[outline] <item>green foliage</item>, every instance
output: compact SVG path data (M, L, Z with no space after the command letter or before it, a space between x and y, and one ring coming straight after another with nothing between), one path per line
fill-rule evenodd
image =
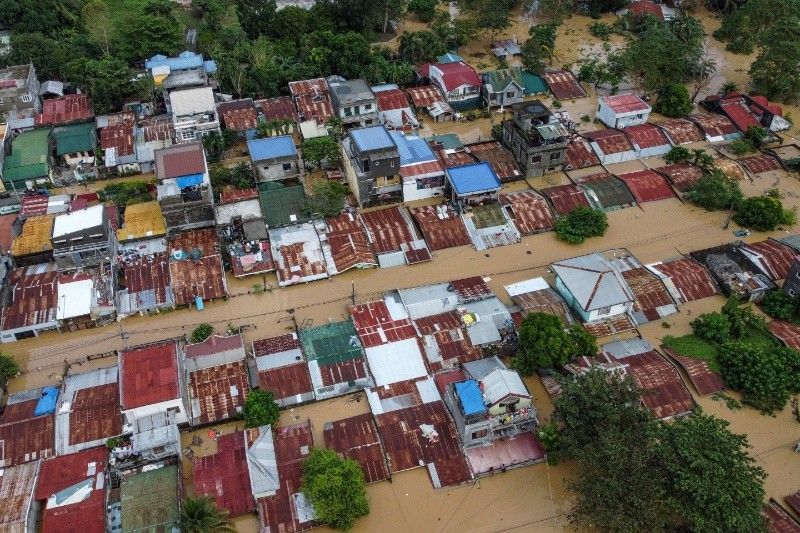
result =
M431 29L436 32L449 50L456 50L472 40L478 34L478 27L470 17L461 17L451 21L448 13L442 12L437 12L431 24Z
M510 10L516 4L515 0L459 0L458 5L469 17L477 28L487 30L493 35L498 32L506 29L510 27L512 22Z
M716 39L727 43L727 49L735 53L751 54L757 44L768 46L772 45L771 41L775 36L773 28L780 26L785 21L789 21L800 17L800 2L796 0L749 0L737 9L730 10L723 18L720 28L713 34ZM778 74L781 70L775 70L773 74Z
M604 41L608 41L615 31L612 25L601 22L593 22L589 27L590 33L594 36Z
M800 355L796 352L787 355L785 348L775 347L770 349L748 341L733 341L723 345L718 356L718 360L723 378L728 386L741 392L744 403L752 406L765 413L773 413L782 409L786 404L796 382L795 376L790 375L790 370L798 368L795 362Z
M602 211L583 206L579 206L566 215L558 218L555 223L556 237L571 244L581 244L587 238L600 236L604 235L608 227L607 215Z
M214 329L212 325L208 323L204 323L199 325L193 330L191 334L190 339L192 343L199 343L204 341L210 337L213 333Z
M795 220L794 211L784 209L780 199L772 196L758 196L747 198L739 203L736 213L732 219L741 226L759 231L773 231L780 225L793 225Z
M530 313L523 318L519 333L519 348L512 362L513 367L524 375L531 375L539 368L559 368L577 356L597 354L597 346L593 337L580 327L576 325L567 330L559 317L548 313Z
M339 215L345 206L345 202L350 192L348 186L336 181L330 180L316 181L312 187L312 193L308 200L308 204L305 208L309 215L327 218Z
M759 126L751 125L747 130L744 137L748 140L757 148L762 146L767 136L767 132L764 128Z
M182 503L178 524L181 531L187 533L233 533L235 530L232 526L227 512L218 508L214 500L211 496L203 495L204 496L187 497Z
M330 167L334 167L338 165L340 158L339 147L336 140L331 135L304 140L301 147L304 161L308 163L312 163L314 167L319 168L323 165Z
M688 90L684 84L680 83L671 83L661 88L658 92L658 98L654 107L655 111L669 117L681 117L690 114L693 109L693 105Z
M794 17L785 19L771 16L762 18L776 23L775 27L766 32L761 50L751 65L749 73L755 90L771 99L794 103L800 99L800 13L796 13ZM800 12L799 1L792 0L786 3L792 4Z
M734 208L741 202L743 196L738 182L730 178L719 169L715 169L704 175L694 184L689 188L686 194L686 198L693 203L709 211L720 210Z
M532 26L529 31L529 36L521 48L521 55L523 64L526 70L535 73L541 73L545 67L551 64L554 55L557 26L555 23L546 23Z
M600 87L608 87L613 92L615 92L625 76L625 66L623 62L623 56L618 52L610 52L604 60L596 55L591 56L581 60L579 70L577 76L579 80L592 84L596 89Z
M749 139L736 139L729 144L729 148L734 154L739 155L743 155L754 152L757 149Z
M257 128L256 134L258 138L266 138L274 136L286 135L290 134L294 126L294 121L290 119L279 119L260 123Z
M685 335L679 337L667 336L662 339L662 344L666 347L670 348L680 355L704 361L708 363L711 370L718 371L718 365L716 361L718 350L717 345L704 340L695 335Z
M408 5L408 11L414 13L421 22L431 22L436 14L436 7L440 1L436 0L409 0Z
M760 303L762 309L766 314L775 319L787 321L797 321L798 313L798 299L790 296L781 289L772 289L767 291Z
M6 354L0 353L0 387L4 387L9 380L19 375L20 371L19 365L17 363L12 357Z
M120 25L116 29L118 41L116 45L117 55L129 62L140 61L157 53L172 55L178 53L184 45L182 26L173 15L171 0L147 0L140 7L129 12Z
M403 32L399 38L399 57L413 64L435 61L437 57L447 52L447 50L444 42L438 34L432 31L424 30L426 31L408 32Z
M560 459L560 432L556 423L551 420L550 422L540 425L537 433L538 439L547 455L547 462L552 465L558 463Z
M354 460L340 458L336 452L326 449L314 448L309 456L302 464L302 483L301 490L313 506L316 518L323 523L336 529L347 530L353 527L357 519L369 513L369 505L366 495L364 476L359 463Z
M220 164L211 165L209 171L211 183L216 194L226 187L232 186L238 189L244 189L251 188L255 186L253 171L251 166L244 162L239 162L237 166L231 169Z
M694 335L702 339L715 343L722 343L731 339L731 322L726 314L716 312L701 315L690 323L694 334Z
M690 151L686 148L681 146L675 146L666 154L664 158L666 163L671 164L681 163L686 162L690 160L692 156Z
M92 98L97 113L104 113L119 109L126 99L143 94L144 83L130 67L120 57L106 56L98 59L86 57L81 57L69 62L65 68L66 76Z
M151 196L148 190L148 183L143 181L129 181L109 184L98 192L100 200L104 202L111 202L120 207L137 203L145 202L151 200Z
M107 439L105 445L106 443L106 447L110 450L113 450L114 448L119 447L122 442L122 439L118 437L112 437L108 439Z
M278 404L274 400L273 393L259 389L252 389L247 396L243 409L243 414L246 427L250 428L268 425L274 428L280 416L280 412Z
M202 143L206 153L207 157L210 162L218 162L223 159L225 147L225 141L221 134L215 131L214 131L202 137Z
M763 318L755 313L751 305L741 305L738 299L735 295L731 295L723 306L721 312L729 319L730 325L730 336L735 339L751 338L767 330L766 324Z

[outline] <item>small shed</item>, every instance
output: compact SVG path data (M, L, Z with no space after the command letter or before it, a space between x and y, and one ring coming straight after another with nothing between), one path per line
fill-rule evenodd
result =
M470 203L479 202L489 198L495 198L501 187L500 181L491 166L486 161L447 169L446 174L453 201Z
M642 124L646 123L652 110L651 106L640 97L634 93L623 93L604 97L600 97L597 113L597 118L609 127L614 128L623 128L629 126Z

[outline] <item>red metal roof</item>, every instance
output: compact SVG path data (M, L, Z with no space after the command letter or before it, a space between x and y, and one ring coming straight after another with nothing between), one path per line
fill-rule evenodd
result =
M309 373L307 362L303 361L298 363L271 369L258 371L258 376L260 387L264 390L272 392L276 400L280 400L305 394L313 393L314 389Z
M174 136L175 133L173 124L169 118L158 118L153 117L142 120L139 125L139 126L143 133L144 141L147 142L171 140Z
M463 61L448 63L439 63L431 66L431 69L436 68L441 72L441 77L445 91L451 91L456 89L461 86L468 85L480 88L482 84L480 77L472 67Z
M350 360L319 366L320 375L323 382L324 386L330 386L351 381L355 381L366 378L368 374L366 362L364 358L359 356Z
M23 196L20 203L21 207L19 214L20 218L25 218L44 215L47 211L49 199L48 195L44 194L29 193Z
M609 155L610 154L620 153L633 150L633 147L625 134L618 130L607 128L602 130L587 132L583 135L588 138L599 146L603 154Z
M122 434L122 424L120 411L119 384L115 382L79 390L75 395L69 415L69 435L68 442L70 446L109 438Z
M42 104L42 113L37 115L35 121L36 125L55 125L81 121L82 122L88 121L94 117L94 111L91 102L86 94L69 94L60 98L44 100Z
M773 103L769 102L765 96L758 95L754 95L750 98L755 104L777 116L782 116L782 109L780 105Z
M761 515L765 518L766 524L766 530L770 533L800 533L800 524L781 506L775 500L770 499L769 503L765 505Z
M324 438L326 447L334 450L344 457L355 460L361 465L367 483L388 479L389 475L385 460L383 449L371 413L366 413L345 419L326 423L324 431Z
M463 381L467 378L462 370L449 370L437 374L433 377L441 396L442 395L446 394L447 386L452 383Z
M257 188L237 189L239 188L229 188L220 192L220 204L231 203L252 199L256 199L259 197Z
M311 259L305 254L305 242L298 242L288 244L280 245L278 249L280 256L280 260L276 261L276 273L280 281L287 283L285 284L300 283L307 277L327 273L327 268L325 262L321 259L317 261Z
M561 100L579 98L588 96L585 91L572 73L566 70L555 70L542 73L542 77L547 84L550 90L556 98Z
M411 178L419 176L434 175L444 175L444 170L441 163L438 161L431 161L401 166L399 174L404 178Z
M416 330L409 319L393 320L384 299L350 307L350 313L360 341L365 348L375 347L392 342L416 338Z
M719 294L717 287L706 268L692 259L684 258L657 264L652 267L668 277L682 298L681 303L701 299Z
M692 121L682 118L673 118L655 124L664 131L671 140L673 145L681 145L704 140L703 134Z
M782 167L777 159L774 158L765 154L760 154L756 155L748 156L736 160L742 165L752 174L758 174L778 170L782 170Z
M736 126L725 116L713 113L699 113L687 117L693 122L709 137L717 137L725 135L729 135L737 132Z
M415 108L426 108L435 102L444 101L444 98L439 89L433 85L426 86L422 86L406 89L406 93L411 99Z
M122 280L130 295L150 290L155 290L155 302L157 306L167 302L167 288L170 284L168 255L164 253L152 254L151 259L145 257L125 262L122 267Z
M327 82L322 78L309 80L289 82L289 89L293 97L299 113L300 119L304 121L313 120L320 124L324 123L334 115L333 106L329 95Z
M499 200L501 204L505 205L509 208L514 224L523 235L528 235L545 231L549 231L553 229L555 221L545 198L533 191L523 191L514 193L500 193Z
M570 141L566 150L565 163L565 170L571 170L580 169L600 164L600 160L592 149L588 142L583 138L575 135Z
M277 428L275 439L275 451L280 483L280 487L274 496L258 499L257 504L259 520L262 527L274 532L285 533L307 530L315 526L314 522L299 523L294 507L292 496L300 491L302 474L301 467L304 460L314 444L312 430L309 422L296 425Z
M624 181L633 194L638 203L661 200L674 197L675 195L672 189L664 177L653 170L645 170L617 175L623 181Z
M467 362L477 360L483 357L483 353L480 347L474 346L469 339L468 333L457 313L453 312L430 316L416 320L415 323L420 335L428 335L432 337L438 350L437 357L431 357L427 343L425 350L428 356L427 362L431 372L436 372L445 368L456 368Z
M7 215L0 215L0 253L5 254L10 253L13 237L13 233L12 229L14 223L17 219L17 214L9 214Z
M621 114L648 111L650 110L650 106L634 93L626 93L622 94L618 94L601 97L601 101L604 101L607 106L616 114Z
M279 120L291 120L297 123L298 119L297 111L291 97L285 96L262 100L255 101L256 106L260 107L266 121Z
M435 251L458 246L470 245L472 242L460 216L450 206L444 207L448 217L440 219L436 206L425 206L410 209L410 213L420 228L425 239L431 249Z
M475 158L469 153L463 150L447 151L445 149L436 147L434 142L430 141L429 143L433 148L440 163L446 168L451 168L464 165L472 164L476 162Z
M180 398L179 381L176 343L172 341L165 342L123 351L121 355L120 371L122 384L121 390L122 408L126 410Z
M800 490L783 498L786 502L796 513L800 514Z
M5 413L0 421L0 458L4 467L12 466L36 460L50 457L54 455L54 443L55 437L54 418L53 414L24 419L7 423ZM25 403L29 404L32 413L39 400L35 399Z
M376 421L386 452L390 472L395 473L425 465L432 465L436 472L441 486L449 486L461 484L472 479L459 439L457 431L441 400L377 415ZM423 436L420 427L425 424L433 426L439 438L429 440Z
M760 127L761 125L757 118L752 112L742 97L737 96L729 98L723 98L720 104L721 109L725 114L736 126L740 131L745 132L751 127Z
M193 358L207 356L235 350L240 350L243 358L244 356L244 343L241 335L228 335L224 336L215 334L209 337L204 341L198 343L186 344L184 351L185 358Z
M773 320L768 323L768 328L771 334L787 346L796 350L800 350L800 327L784 321L777 320Z
M568 214L577 207L582 206L591 207L583 192L577 185L572 184L558 186L541 189L540 192L551 201L557 214L562 215Z
M130 112L126 112L109 116L109 125L102 129L100 133L100 145L105 150L114 148L117 156L128 156L134 154L134 130L136 118L134 114Z
M762 256L770 278L775 281L785 279L793 262L797 256L797 252L789 246L777 240L771 238L766 240L744 245L746 248L755 252Z
M207 169L204 151L202 143L198 142L191 142L172 146L155 151L155 168L158 179L162 180L166 179L205 173Z
M230 516L237 516L251 512L255 506L253 499L246 455L244 434L239 431L217 437L216 442L217 450L214 454L201 457L195 457L192 461L192 468L193 490L196 495L207 495L212 497L219 508L228 512Z
M633 16L640 17L647 15L651 15L664 22L665 18L663 12L659 4L649 0L635 0L629 5L628 10Z
M236 417L243 405L250 388L247 365L244 359L200 370L195 370L189 374L189 393L192 404L199 403L199 410L192 406L192 418L201 424L214 423Z
M40 324L56 320L57 296L57 284L58 272L54 270L38 273L30 274L31 269L26 267L13 270L9 277L9 283L13 290L12 303L2 308L2 330L8 330Z
M399 89L389 89L375 93L375 97L377 101L378 108L382 111L410 108L410 104L405 93Z
M257 128L258 124L258 114L253 100L248 98L240 100L218 103L217 109L222 119L225 129L228 129L239 132L245 132Z
M683 192L687 190L703 176L703 171L698 167L689 163L678 163L653 169L667 178L678 191Z
M97 481L98 475L103 477L109 451L104 447L100 447L73 454L57 457L44 461L41 466L34 499L43 502L44 507L41 531L45 533L51 532L68 533L105 533L106 516L105 483ZM44 503L49 497L80 482L92 478L92 489L86 499L76 503L47 508Z
M501 145L498 141L484 141L465 146L466 151L470 153L479 161L489 163L497 176L502 181L511 181L519 179L523 177L516 162L512 153Z
M635 125L622 128L622 130L628 137L632 144L637 145L640 149L644 149L665 146L671 146L666 136L659 128L652 124L648 124Z
M634 309L643 313L649 321L658 320L661 316L657 310L661 307L675 304L668 291L659 278L643 267L622 271L623 277L632 291L635 298Z
M195 248L201 250L202 256L200 260L169 260L169 267L171 283L177 305L188 305L194 303L196 295L205 300L223 298L227 293L224 282L224 273L218 247L217 236L214 229L189 230L181 233L167 243L170 250L183 250L189 252Z
M335 267L339 273L355 267L373 265L378 265L365 230L359 222L355 214L343 213L336 217L326 219L327 230L326 235Z
M706 395L718 392L724 389L724 383L720 375L710 370L708 362L679 355L669 348L662 347L665 353L681 367L685 371L693 385L700 395Z
M283 335L257 340L253 342L253 348L254 356L258 357L301 348L296 334L289 333Z
M465 278L451 281L450 284L457 296L459 301L463 303L480 300L493 297L494 293L488 286L484 279L478 275L473 277Z
M399 207L391 207L359 214L362 220L377 254L401 250L401 244L408 244L415 239L408 224L402 214Z

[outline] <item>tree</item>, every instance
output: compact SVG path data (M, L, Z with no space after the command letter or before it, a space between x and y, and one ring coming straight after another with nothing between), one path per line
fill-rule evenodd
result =
M213 334L214 330L213 326L208 323L204 323L199 325L192 331L190 339L192 343L198 343L202 342L206 340Z
M309 456L302 464L302 482L301 491L311 502L317 519L330 527L343 530L352 528L357 519L369 513L369 505L366 495L364 475L359 463L354 460L340 458L336 452L326 449L314 448Z
M664 158L666 163L671 164L681 163L686 162L690 160L692 156L691 152L686 148L682 146L675 146L666 154Z
M781 289L772 289L767 291L760 303L763 311L772 318L780 320L792 320L796 316L798 309L798 301L790 296Z
M772 16L763 18L774 20L778 20L776 27L767 32L764 39L764 45L751 65L749 73L755 90L771 99L792 103L800 100L800 15L796 17L782 20Z
M67 77L92 97L95 109L99 113L104 113L119 109L127 98L141 94L143 89L143 82L138 79L136 73L120 58L113 56L105 56L98 59L82 57L68 63L66 67Z
M143 181L130 181L109 184L98 192L101 202L112 202L119 207L123 207L129 205L149 201L152 199L147 182Z
M691 113L693 106L688 90L682 83L672 83L663 87L658 93L658 98L654 108L657 112L669 117L681 117Z
M0 353L0 387L4 387L9 380L19 375L20 369L16 361L9 355Z
M578 73L578 79L592 84L597 89L605 86L615 93L625 76L625 66L623 62L623 55L618 52L609 52L605 59L601 59L599 55L594 54L580 61L580 65Z
M278 404L274 400L273 393L259 389L252 389L247 396L243 409L243 413L246 427L249 428L259 427L267 425L274 427L280 416L280 412Z
M556 237L571 244L581 244L587 238L600 236L604 235L608 227L607 216L602 211L583 206L579 206L566 215L559 217L555 223Z
M796 368L792 361L782 348L767 348L751 341L732 341L723 345L717 357L722 376L728 386L742 393L743 402L765 413L773 413L782 409L786 404L792 391L796 377L789 375L790 366ZM795 352L795 360L800 354Z
M550 66L554 54L557 26L554 22L532 26L529 31L529 37L523 45L521 49L521 53L523 64L528 71L536 73L542 72L546 66Z
M340 214L345 206L345 202L350 191L347 186L337 181L327 180L315 182L312 187L312 194L307 201L306 211L313 216L321 216L325 218L334 217Z
M399 46L398 51L399 57L412 63L416 64L435 61L437 57L443 54L447 51L445 45L440 36L433 32L427 31L407 32L403 32L399 38Z
M185 533L223 533L234 532L235 530L231 525L227 512L219 509L212 497L205 495L193 497L187 497L182 503L178 525L181 531Z
M431 24L431 28L440 38L445 44L447 50L456 50L472 40L478 34L478 28L472 19L465 17L457 18L453 21L447 12L437 12Z
M766 323L763 318L755 313L751 305L742 305L736 295L730 295L720 311L729 319L731 337L735 339L741 339L756 336L760 333L767 331Z
M481 29L488 30L493 36L498 32L511 27L511 21L510 10L514 4L514 0L459 0L459 6L468 13L470 18L477 27Z
M332 136L324 136L304 140L301 147L304 162L312 163L314 167L319 168L323 166L334 166L338 165L340 158L338 143Z
M523 318L519 333L519 347L512 364L516 370L525 375L532 375L539 368L559 368L578 356L596 354L597 348L594 338L579 326L574 326L567 331L559 316L548 313L530 313Z
M124 18L124 23L117 30L119 35L118 42L118 55L130 63L146 59L157 53L169 55L177 53L184 45L183 27L172 13L172 3L168 0L148 0L138 10L134 10Z
M269 29L276 14L277 8L275 0L236 0L236 9L239 21L248 38L253 39L257 38L262 34L268 33Z
M800 16L800 0L749 0L740 7L732 10L724 16L720 28L712 34L719 40L727 43L727 49L735 53L751 54L756 44L769 45L775 37L771 29ZM781 73L777 69L774 74Z
M727 315L716 312L701 315L690 323L695 336L716 343L722 343L731 339L731 323Z
M112 20L111 20L108 7L104 0L91 0L83 6L81 12L83 21L89 33L92 37L100 46L106 55L110 54L111 47L112 29Z
M764 495L763 484L766 474L747 453L748 444L745 436L732 433L728 428L729 423L716 417L699 413L692 416L678 419L669 424L659 424L657 436L658 457L666 472L669 487L668 500L673 510L689 531L760 531L763 526L761 514Z
M432 21L436 13L436 7L440 1L437 0L410 0L408 4L408 10L416 15L421 22L427 23Z
M244 162L240 162L232 169L230 174L231 184L240 189L246 189L254 187L255 183L252 167Z
M705 209L710 211L735 208L742 200L743 195L738 183L730 178L719 169L714 169L709 173L705 174L687 190L686 198L695 204Z
M208 158L209 162L218 162L222 160L225 148L225 143L224 139L220 133L215 131L213 131L202 137L202 143Z
M747 198L739 203L735 214L733 220L741 226L759 231L771 231L775 230L777 226L785 224L790 225L794 223L794 213L789 210L785 210L779 198L766 195Z

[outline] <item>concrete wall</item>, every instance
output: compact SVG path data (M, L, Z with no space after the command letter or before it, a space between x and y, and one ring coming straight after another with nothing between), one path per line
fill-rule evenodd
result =
M297 177L299 174L299 163L296 157L254 162L254 166L256 171L256 181L272 181Z

